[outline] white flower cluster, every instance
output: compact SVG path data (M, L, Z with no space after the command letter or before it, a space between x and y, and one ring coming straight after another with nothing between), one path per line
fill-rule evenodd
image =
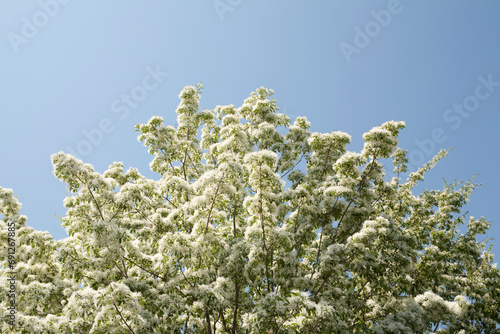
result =
M398 136L405 122L389 121L363 134L365 145L360 154L346 150L352 138L344 132L310 133L311 125L304 116L292 121L279 112L271 90L260 87L240 106L218 106L211 110L199 110L202 85L185 87L179 95L177 126L166 126L162 117L153 117L145 124L136 125L139 137L153 157L149 167L159 175L155 180L144 177L134 168L125 169L123 163L114 161L102 175L91 166L63 152L52 155L55 176L68 185L70 195L63 201L68 213L61 219L69 237L56 242L47 232L40 232L26 226L26 218L19 213L21 206L10 189L0 188L0 290L15 290L15 326L1 322L0 333L380 333L475 333L480 326L486 332L497 331L500 306L500 275L485 242L476 238L488 230L490 221L470 217L465 234L458 230L465 220L460 213L476 185L471 182L446 185L444 190L426 190L416 197L412 192L417 183L448 151L442 152L402 182L407 166L406 152L398 147ZM382 160L391 157L394 175L388 180ZM7 319L10 299L1 298L2 315ZM9 267L9 247L16 250L13 271ZM9 282L10 272L16 271L15 285Z

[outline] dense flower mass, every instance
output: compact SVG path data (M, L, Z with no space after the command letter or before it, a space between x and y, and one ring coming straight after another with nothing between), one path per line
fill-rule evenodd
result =
M152 117L148 123L135 126L152 159L150 168L159 174L156 180L145 178L138 170L114 161L102 175L91 166L62 151L52 156L55 176L68 185L70 195L63 201L68 213L61 219L69 237L56 241L46 232L39 232L26 225L27 218L19 213L21 206L10 189L0 188L0 274L2 333L377 333L496 333L500 315L500 275L486 241L479 241L477 236L487 232L490 222L460 213L477 184L470 182L446 184L443 190L426 190L415 196L414 189L432 167L448 153L444 151L406 178L406 151L398 147L398 134L406 124L391 120L363 134L364 147L360 153L348 151L351 136L343 132L311 133L308 119L299 116L294 122L279 112L271 90L259 88L238 108L232 105L200 111L199 104L201 86L186 86L179 95L177 127L164 125L163 117ZM10 322L12 299L5 296L15 275L15 325ZM392 161L393 169L387 173L382 162Z

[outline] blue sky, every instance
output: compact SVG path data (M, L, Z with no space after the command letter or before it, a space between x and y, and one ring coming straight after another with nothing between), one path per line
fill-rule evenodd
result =
M497 173L500 161L497 140L500 106L500 19L500 2L492 0L478 1L337 1L191 0L181 1L151 0L147 1L5 0L0 3L0 107L1 145L0 186L13 189L23 205L22 213L28 216L28 224L40 230L48 230L57 240L66 236L57 217L66 214L62 202L66 194L65 185L53 177L50 155L62 150L74 152L101 172L114 161L123 161L126 167L133 166L149 177L156 177L148 169L150 158L132 127L156 115L164 116L166 124L175 124L178 95L184 86L203 82L202 109L228 104L241 105L250 92L261 86L274 89L278 106L291 117L308 116L314 131L327 132L339 130L349 133L353 139L350 149L358 151L362 148L362 133L388 120L406 120L407 127L400 137L400 145L409 150L412 164L416 166L429 159L441 148L457 147L426 177L425 188L442 189L443 180L466 180L477 174L476 181L483 185L475 191L467 208L472 215L494 221L488 236L499 239L500 216L497 206L500 183ZM500 255L498 241L494 253Z

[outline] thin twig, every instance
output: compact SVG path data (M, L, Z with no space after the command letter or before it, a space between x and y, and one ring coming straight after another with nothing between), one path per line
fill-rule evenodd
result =
M125 324L128 328L131 333L136 334L130 326L126 321L123 316L122 314L116 305L114 301L113 300L113 304L121 319Z

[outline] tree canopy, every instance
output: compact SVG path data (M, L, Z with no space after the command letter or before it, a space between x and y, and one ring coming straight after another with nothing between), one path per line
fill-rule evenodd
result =
M149 167L160 176L155 180L144 177L136 168L125 169L123 163L113 162L104 173L62 151L51 156L55 176L66 183L71 194L63 201L68 213L60 219L70 237L60 240L26 225L27 218L19 213L21 206L11 189L0 188L0 270L2 333L409 333L496 333L500 315L500 278L488 241L480 240L491 224L484 218L469 217L462 209L477 186L473 181L446 183L442 190L426 190L414 195L415 187L448 151L444 150L415 172L407 173L407 151L398 146L398 135L406 124L391 120L364 133L364 148L358 153L347 150L351 138L346 132L313 133L305 116L292 121L279 111L271 89L258 88L239 106L218 106L211 110L200 110L201 85L185 87L180 94L176 127L165 125L162 117L153 117L145 124L136 125L139 137L153 157Z

